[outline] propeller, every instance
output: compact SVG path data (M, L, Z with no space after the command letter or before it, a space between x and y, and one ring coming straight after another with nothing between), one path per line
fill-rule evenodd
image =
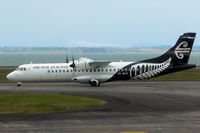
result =
M74 57L72 55L72 65L71 63L70 67L74 68L72 69L76 71L76 66L74 61Z
M69 63L68 56L66 53L66 63Z

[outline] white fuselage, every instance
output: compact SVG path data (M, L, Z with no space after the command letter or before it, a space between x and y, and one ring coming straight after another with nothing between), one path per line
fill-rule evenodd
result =
M132 62L111 62L110 64L105 67L92 68L88 67L84 68L78 68L74 69L70 67L70 63L61 63L41 64L25 64L20 66L14 71L7 75L7 78L12 81L19 82L63 82L74 81L84 83L89 83L90 80L97 80L100 82L105 82L111 78L118 71L125 66L131 63Z
M140 80L147 79L165 74L174 72L189 69L197 66L193 64L188 64L189 57L191 52L195 37L197 33L185 33L180 36L176 44L166 52L160 56L153 58L141 61L135 62L112 62L104 60L96 61L86 58L80 58L80 60L74 60L74 57L72 57L72 61L68 63L44 64L27 64L19 66L16 70L7 75L7 78L12 81L19 82L19 87L21 82L61 82L74 81L84 83L88 83L92 86L100 86L100 83L116 80L127 80L131 79L136 80ZM68 62L68 60L65 61Z

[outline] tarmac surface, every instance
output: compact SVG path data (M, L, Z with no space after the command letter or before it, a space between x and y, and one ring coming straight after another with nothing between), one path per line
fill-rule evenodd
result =
M18 87L13 83L0 83L0 93L23 93L66 94L96 98L104 100L108 102L106 105L99 107L70 111L55 112L34 114L0 114L0 132L46 132L84 133L200 133L200 81L180 81L172 82L112 82L104 84L100 87L92 87L86 84L70 83L26 83L21 86L23 87Z

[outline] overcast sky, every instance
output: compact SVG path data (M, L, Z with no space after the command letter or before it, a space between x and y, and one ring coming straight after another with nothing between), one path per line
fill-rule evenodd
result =
M25 46L33 47L36 46L56 46L60 47L79 46L124 46L128 47L133 46L146 46L173 45L181 33L188 32L195 32L199 33L195 45L199 45L200 41L199 37L200 35L200 0L0 0L0 46L18 46L16 47Z

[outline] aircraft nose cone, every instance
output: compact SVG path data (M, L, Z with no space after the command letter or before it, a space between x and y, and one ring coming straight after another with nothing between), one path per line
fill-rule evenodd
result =
M13 80L14 78L13 71L11 74L10 72L7 76L8 81L9 80Z
M10 80L11 77L11 73L10 73L7 75L7 79Z

